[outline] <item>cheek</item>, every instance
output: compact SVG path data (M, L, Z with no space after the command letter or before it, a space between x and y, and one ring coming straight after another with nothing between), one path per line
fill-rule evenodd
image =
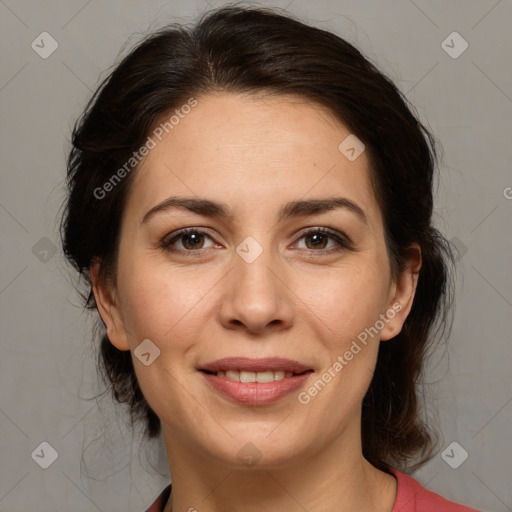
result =
M377 267L370 265L347 265L343 269L339 268L328 278L317 278L314 289L304 283L298 295L308 297L307 306L303 314L307 316L310 327L318 341L313 348L317 354L322 354L323 367L319 370L317 378L299 397L300 403L305 405L312 428L320 428L315 422L322 422L322 427L332 432L338 432L350 416L359 414L359 408L372 379L377 358L380 339L375 326L385 302L387 289L385 280ZM324 414L326 409L330 411L329 415ZM313 281L307 280L310 286Z
M180 409L180 400L186 392L182 389L181 379L172 378L176 375L183 375L184 361L195 348L203 323L199 317L204 311L208 290L215 284L206 280L194 278L194 274L166 270L150 264L142 263L127 268L127 277L124 281L122 311L132 354L143 340L148 339L158 347L160 353L150 365L146 366L138 361L133 354L134 367L138 382L148 403L155 411L176 410Z
M142 340L149 338L162 350L171 350L175 352L182 349L189 343L200 323L194 319L204 307L207 300L208 292L215 283L203 275L201 279L197 279L197 274L190 270L163 269L142 259L137 263L127 266L124 275L123 287L120 282L123 316L131 347L135 348Z
M302 279L297 284L297 294L303 301L306 306L304 313L307 317L316 322L318 331L324 333L325 341L331 350L343 350L345 345L358 336L364 329L374 325L385 304L387 293L386 281L381 277L386 275L385 271L380 271L376 264L347 264L330 272Z

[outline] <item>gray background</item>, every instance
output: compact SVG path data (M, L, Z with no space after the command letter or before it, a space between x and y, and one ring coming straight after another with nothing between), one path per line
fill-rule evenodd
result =
M151 444L149 458L145 458L139 437L132 438L124 422L122 409L112 405L109 395L91 399L101 388L96 379L91 331L95 318L81 311L81 302L73 288L74 279L60 253L56 216L64 198L65 159L72 125L106 71L144 33L174 20L190 22L211 5L203 1L34 1L0 0L2 64L0 70L1 138L0 221L1 225L0 312L2 329L0 367L0 510L4 512L39 511L143 511L168 481L167 463L160 439ZM460 251L455 322L447 351L436 351L429 366L427 392L437 405L442 440L439 452L429 464L413 474L420 482L448 498L489 511L512 511L512 451L511 447L512 387L510 376L512 353L512 248L511 244L512 182L511 116L512 112L512 2L505 0L413 0L373 1L286 0L259 4L286 8L308 22L334 31L356 45L399 85L443 144L444 154L436 203L436 224ZM30 45L45 30L59 43L56 51L44 60ZM440 44L455 30L470 44L458 58L450 57ZM455 440L469 455L457 469L452 469L440 455ZM49 468L42 469L31 455L46 440L59 454ZM463 453L457 445L449 458L457 463Z

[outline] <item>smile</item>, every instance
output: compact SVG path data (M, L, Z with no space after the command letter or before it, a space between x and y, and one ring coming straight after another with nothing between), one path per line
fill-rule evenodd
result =
M255 359L234 357L221 359L204 365L199 369L211 389L225 398L242 405L262 405L275 402L295 391L305 382L314 371L305 365L288 359L276 358Z
M245 383L252 383L256 382L261 383L265 383L282 380L282 379L292 377L295 373L281 370L256 372L236 370L229 370L225 371L214 372L217 377L225 377L230 380Z

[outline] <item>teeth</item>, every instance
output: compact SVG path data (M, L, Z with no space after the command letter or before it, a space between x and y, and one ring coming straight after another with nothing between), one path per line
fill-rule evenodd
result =
M231 380L238 381L240 381L240 372L238 371L237 371L230 370L226 371L226 377Z
M256 381L259 383L266 383L271 382L275 380L275 373L272 371L263 371L265 372L260 372L256 373Z
M261 383L265 383L282 380L282 379L292 377L293 372L277 371L271 371L255 372L245 371L227 370L226 372L220 371L215 374L220 377L225 377L231 380L246 383L252 383L256 382Z
M240 371L239 374L239 381L243 383L257 382L256 381L256 373L247 371Z

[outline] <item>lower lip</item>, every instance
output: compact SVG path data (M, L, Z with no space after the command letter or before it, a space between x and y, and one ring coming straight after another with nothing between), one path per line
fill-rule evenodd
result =
M215 390L232 400L238 403L249 405L261 405L275 402L298 389L308 378L312 372L308 372L268 383L244 383L228 379L227 377L219 377L213 374L201 372L205 378Z

